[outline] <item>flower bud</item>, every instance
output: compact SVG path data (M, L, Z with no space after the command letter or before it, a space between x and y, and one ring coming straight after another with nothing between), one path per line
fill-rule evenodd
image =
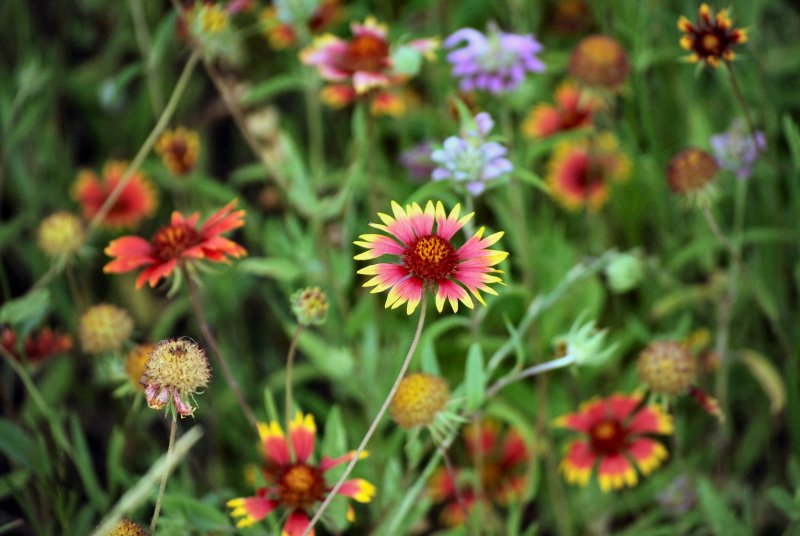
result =
M605 269L605 274L607 278L609 286L613 292L620 294L627 292L638 286L642 280L644 275L642 260L637 255L628 253L623 253L615 255Z
M294 292L290 298L292 311L296 316L300 324L305 326L314 325L322 325L325 321L328 309L328 302L326 293L318 287L308 287Z
M607 89L614 90L624 81L629 72L629 63L626 51L617 41L610 37L603 35L592 35L583 39L576 47L571 56L569 64L569 73L579 81L589 86L597 86Z

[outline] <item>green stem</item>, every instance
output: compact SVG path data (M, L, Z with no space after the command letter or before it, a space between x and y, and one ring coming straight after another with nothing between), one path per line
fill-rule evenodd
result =
M309 82L304 85L304 94L306 109L306 121L309 139L309 158L312 177L318 180L324 177L325 173L323 116L318 94L320 89L317 76L308 77Z
M538 375L549 371L568 366L574 362L574 358L570 355L559 358L535 365L527 368L523 370L500 379L486 390L485 398L489 399L507 386L520 380Z
M291 415L293 403L292 389L293 385L293 366L299 338L303 328L303 324L298 324L291 341L287 356L286 375L285 398L285 422L286 430L289 430L291 419ZM292 441L287 442L290 452L290 457L294 458L293 445Z
M149 529L149 533L154 535L158 520L163 499L166 485L170 471L166 469L163 473L160 484L158 497ZM166 463L168 467L174 452L177 423L177 419L173 412L173 415L170 432L169 443L166 458Z
M157 75L157 67L152 60L150 34L147 25L146 17L142 0L129 0L129 5L132 17L135 37L145 66L148 92L154 117L158 115L163 106L163 97L160 84Z
M308 536L344 483L356 464L386 412L412 360L421 335L425 320L427 305L427 292L423 290L423 295L420 306L421 309L417 326L413 339L396 378L380 409L370 425L368 430L347 466L344 472L310 521L302 536Z

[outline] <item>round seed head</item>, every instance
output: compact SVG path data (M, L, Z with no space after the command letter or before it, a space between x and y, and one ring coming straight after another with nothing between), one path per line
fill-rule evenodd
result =
M84 244L85 234L82 222L77 216L67 212L56 212L46 218L40 223L37 234L37 242L41 250L51 257L69 256L75 253Z
M79 336L83 350L87 353L96 354L119 350L130 336L134 326L132 319L126 310L109 304L99 304L88 309L81 317L79 323Z
M640 354L637 364L637 369L640 377L649 387L653 392L674 395L686 392L691 385L695 383L697 376L697 363L694 357L685 345L677 342L669 341L656 341L647 346Z
M393 419L399 426L407 430L420 426L426 426L432 424L437 414L443 410L450 399L450 390L444 378L423 373L415 373L407 376L402 380L390 406L390 412Z

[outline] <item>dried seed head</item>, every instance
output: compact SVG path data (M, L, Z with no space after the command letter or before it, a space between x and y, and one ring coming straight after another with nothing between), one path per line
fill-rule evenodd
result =
M391 417L401 428L410 429L420 426L426 426L432 424L437 414L443 410L450 399L451 392L444 378L423 373L417 373L409 375L402 380L390 406Z
M51 257L69 256L77 252L84 242L85 238L85 233L82 222L77 216L67 212L57 212L45 218L40 224L37 233L37 242L41 250Z
M687 148L673 157L668 166L667 175L669 186L672 191L678 193L691 193L701 190L713 180L719 171L719 165L712 155L704 151L694 148Z
M147 536L147 531L138 524L128 519L124 519L119 521L109 534L109 536Z
M134 326L132 319L126 310L109 304L99 304L88 309L81 317L79 323L79 335L82 348L86 353L95 354L119 350L130 336Z
M140 381L145 388L148 404L151 408L160 409L169 404L174 404L175 410L182 416L193 414L195 408L190 403L195 395L209 384L211 373L210 367L203 350L192 340L184 338L175 340L170 339L159 342L151 352Z
M306 326L323 324L326 318L328 307L327 294L318 287L308 287L292 293L291 300L291 304L292 310L298 319L299 323Z
M641 352L637 364L637 369L640 377L649 387L653 392L674 395L686 392L697 379L697 363L694 357L685 345L674 341L657 341L652 343Z

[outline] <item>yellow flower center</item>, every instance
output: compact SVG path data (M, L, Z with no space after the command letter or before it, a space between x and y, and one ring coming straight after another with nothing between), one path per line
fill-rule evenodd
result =
M352 72L360 71L375 72L380 72L385 68L388 57L389 47L387 42L383 39L370 34L364 34L354 38L348 47L342 58L341 67L346 70Z
M178 258L183 254L185 250L197 244L199 236L196 230L185 224L165 226L157 232L153 239L152 244L155 256L164 261Z
M702 46L708 53L717 54L721 53L721 41L716 35L712 34L707 34L702 37Z
M287 468L278 478L278 492L282 503L288 507L302 509L310 507L316 502L324 499L326 492L324 479L321 470L302 463L298 463Z

